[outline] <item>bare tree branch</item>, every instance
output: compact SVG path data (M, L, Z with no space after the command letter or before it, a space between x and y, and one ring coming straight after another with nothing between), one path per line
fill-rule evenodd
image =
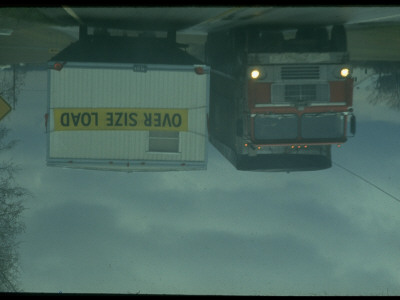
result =
M375 90L369 100L370 103L375 105L379 103L384 103L392 109L400 111L400 62L364 62L356 64L355 67L372 68L378 75L375 84Z
M24 210L23 200L30 194L27 190L17 185L15 181L15 173L20 169L11 161L2 161L0 164L0 292L14 292L18 291L17 284L17 280L19 272L18 257L18 248L19 244L17 240L18 235L25 230L25 224L21 221L21 216ZM0 150L4 151L10 149L15 145L15 141L5 141L10 130L0 125Z

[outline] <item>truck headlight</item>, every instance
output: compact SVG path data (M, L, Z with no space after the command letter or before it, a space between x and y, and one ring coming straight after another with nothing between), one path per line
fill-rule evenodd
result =
M253 69L255 70L252 70L250 74L251 78L256 79L258 79L261 73L260 72L258 69Z
M249 74L252 79L264 79L266 76L266 72L261 68L253 68L252 70L251 68Z
M341 65L343 66L337 66L332 69L332 73L335 78L341 79L345 79L351 76L352 71L351 67L350 67L346 65Z
M349 68L345 67L343 68L341 68L340 71L340 75L342 78L346 78L351 75L349 74L351 73Z

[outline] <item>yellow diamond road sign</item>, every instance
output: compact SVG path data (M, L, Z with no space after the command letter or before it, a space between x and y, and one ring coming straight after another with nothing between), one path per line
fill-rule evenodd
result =
M0 98L0 120L4 118L11 110L11 106L1 97Z

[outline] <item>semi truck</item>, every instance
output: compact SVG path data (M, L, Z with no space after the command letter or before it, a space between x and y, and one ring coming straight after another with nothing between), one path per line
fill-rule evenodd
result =
M176 42L176 33L134 33L130 35L112 35L106 30L95 30L90 35L88 28L81 27L79 40L73 43L52 58L48 63L48 107L46 115L47 145L47 166L99 170L126 171L172 171L205 170L207 166L207 118L209 99L209 87L210 69L204 63L185 51L186 46Z
M346 142L347 138L355 135L355 119L352 106L353 82L346 43L346 33L343 26L337 25L325 27L269 28L257 26L248 26L212 32L208 34L205 49L206 64L211 67L209 139L215 148L239 170L268 171L307 171L328 169L332 165L331 156L332 145L340 145Z

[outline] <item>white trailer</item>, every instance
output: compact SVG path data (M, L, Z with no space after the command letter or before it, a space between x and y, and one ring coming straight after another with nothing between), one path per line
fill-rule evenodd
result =
M207 168L207 124L210 70L206 65L190 65L93 62L61 62L53 60L49 62L48 79L48 95L47 130L48 134L47 165L52 166L101 170L136 171L158 171L203 170Z

